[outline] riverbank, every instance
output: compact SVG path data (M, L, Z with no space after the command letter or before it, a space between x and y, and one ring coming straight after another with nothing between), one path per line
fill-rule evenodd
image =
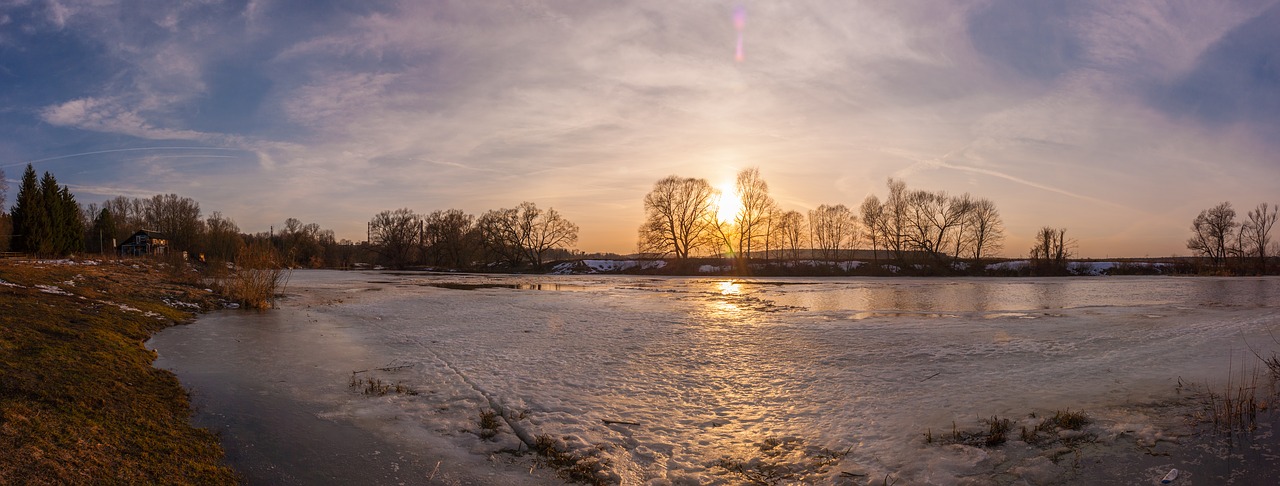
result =
M194 283L194 279L162 264L142 260L100 261L0 261L0 452L0 484L83 484L87 483L180 484L236 484L238 475L222 463L223 453L213 433L190 426L191 411L187 393L172 373L152 367L156 355L142 343L158 330L193 319L195 312L215 308L218 297Z

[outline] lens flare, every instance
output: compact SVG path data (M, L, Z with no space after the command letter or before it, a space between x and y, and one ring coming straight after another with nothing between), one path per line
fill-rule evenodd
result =
M746 20L746 16L745 9L740 6L735 9L733 16L733 21L737 36L736 40L735 59L736 62L742 62L744 59L743 36Z

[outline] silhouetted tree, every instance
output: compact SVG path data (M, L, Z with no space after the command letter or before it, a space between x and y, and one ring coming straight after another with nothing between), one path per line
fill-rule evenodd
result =
M708 238L715 230L715 215L714 207L716 191L705 179L683 178L673 175L657 182L644 199L645 220L639 230L639 248L641 252L660 256L673 255L679 259L685 259L707 244Z
M519 213L517 209L502 208L504 209L490 210L480 216L476 223L476 231L485 254L484 260L488 263L502 263L512 267L518 267L523 264L525 255L520 246Z
M947 250L951 249L956 237L957 227L965 220L971 202L967 195L960 197L950 197L944 192L917 191L909 191L906 196L907 206L904 243L909 249L919 251L938 258L943 258Z
M905 182L889 178L887 182L889 193L884 203L882 214L880 220L880 233L886 247L893 252L895 259L902 260L907 249L905 241L908 221L908 202Z
M15 237L13 243L14 251L25 251L47 256L63 256L83 249L83 236L85 224L79 206L74 197L65 186L59 186L52 173L46 172L37 185L33 167L28 163L11 217L13 221Z
M757 250L759 246L767 246L769 223L769 216L773 214L777 205L769 194L768 185L761 177L759 169L753 167L739 171L736 178L735 191L741 205L733 220L734 234L736 238L736 251L742 258L749 259L751 252Z
M413 251L417 246L421 230L420 217L413 211L407 208L384 211L375 216L370 223L370 242L375 250L384 260L389 265L395 268L402 268L413 261Z
M1241 247L1247 242L1253 255L1257 256L1260 272L1264 274L1267 272L1267 250L1270 243L1270 233L1277 220L1277 206L1271 206L1266 203L1262 203L1248 213L1248 220L1244 225L1245 229L1242 240Z
M475 218L458 209L450 209L443 211L437 210L425 217L426 225L426 241L427 259L431 264L457 268L469 267L473 257L471 250L473 246Z
M973 202L968 217L967 227L970 240L971 258L976 261L980 261L984 257L989 257L999 252L1002 247L1004 236L1004 227L997 208L993 202L983 197Z
M175 194L155 195L143 203L144 228L161 232L169 239L170 251L186 251L194 253L202 252L200 237L204 231L204 222L201 218L201 212L199 204L191 198L181 197Z
M11 218L8 212L4 210L4 205L7 196L8 182L6 178L3 169L0 169L0 250L4 250L10 247L12 228Z
M86 250L93 253L107 253L112 251L113 247L112 241L113 237L113 232L116 225L114 216L108 209L104 208L98 211L86 236Z
M13 228L12 250L20 252L37 252L41 235L47 233L48 222L44 216L45 210L36 174L32 165L28 164L22 176L15 202L10 214Z
M1193 236L1187 241L1187 247L1197 254L1209 257L1215 267L1224 263L1233 244L1232 240L1235 235L1235 229L1240 225L1235 219L1236 213L1229 202L1224 202L1214 207L1201 211L1192 224Z
M205 222L206 231L203 244L206 260L212 264L222 264L235 261L239 253L245 246L244 240L241 236L239 228L234 221L223 216L220 212L214 211Z
M513 209L505 209L491 210L481 217L477 224L483 237L487 248L511 266L520 266L527 262L536 266L541 266L547 251L555 248L566 247L576 243L579 229L577 225L569 221L553 208L541 210L533 202L524 202Z
M841 251L855 248L858 232L856 226L857 220L852 211L842 204L822 205L815 210L809 211L809 222L811 243L820 253L823 260L832 261L840 259Z
M520 216L521 244L529 260L537 266L541 266L544 260L544 254L549 250L557 248L564 248L574 245L577 241L579 229L577 225L569 221L553 208L541 211L533 202L524 202L518 208Z
M884 206L875 194L866 197L860 207L860 212L862 220L865 239L871 244L872 254L873 261L878 259L878 252L880 244L883 240L883 231Z
M806 238L807 234L805 226L805 216L798 211L792 210L781 213L778 219L778 225L776 231L782 235L782 249L790 254L785 257L794 261L798 260L800 256L800 250L806 246L807 242Z
M1034 240L1034 245L1029 252L1032 265L1040 274L1063 274L1068 272L1068 261L1072 254L1076 242L1066 239L1066 228L1059 229L1046 226L1039 231Z

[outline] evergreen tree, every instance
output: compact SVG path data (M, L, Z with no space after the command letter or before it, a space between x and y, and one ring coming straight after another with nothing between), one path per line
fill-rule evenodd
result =
M23 177L16 203L11 212L14 237L11 244L14 251L30 252L48 256L63 256L83 250L84 221L78 204L67 187L58 185L55 177L47 171L37 185L34 168L29 163Z
M86 237L86 247L91 251L102 253L106 253L111 247L116 225L115 218L112 212L108 208L103 208L95 217L90 230Z
M57 190L58 198L58 217L53 219L56 237L54 247L54 254L61 256L83 251L84 247L83 239L85 227L84 214L74 196L65 185Z
M11 222L14 236L11 242L12 251L27 252L37 251L33 235L38 233L37 225L42 219L45 212L35 172L31 164L28 164L23 175L15 203L11 211Z
M59 250L61 246L63 223L65 216L58 184L55 178L50 172L46 171L40 181L41 207L43 211L43 217L37 217L38 224L33 227L32 238L28 241L33 244L35 250L38 255L55 256L60 254Z

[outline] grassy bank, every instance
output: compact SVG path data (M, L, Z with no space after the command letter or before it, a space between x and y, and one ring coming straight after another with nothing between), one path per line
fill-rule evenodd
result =
M235 484L236 474L220 463L223 454L215 435L189 425L191 411L186 393L172 373L151 367L156 355L142 344L153 332L193 318L195 310L213 308L216 298L198 285L178 282L188 278L162 265L139 261L87 263L0 262L0 484L72 484L95 483L191 484Z

